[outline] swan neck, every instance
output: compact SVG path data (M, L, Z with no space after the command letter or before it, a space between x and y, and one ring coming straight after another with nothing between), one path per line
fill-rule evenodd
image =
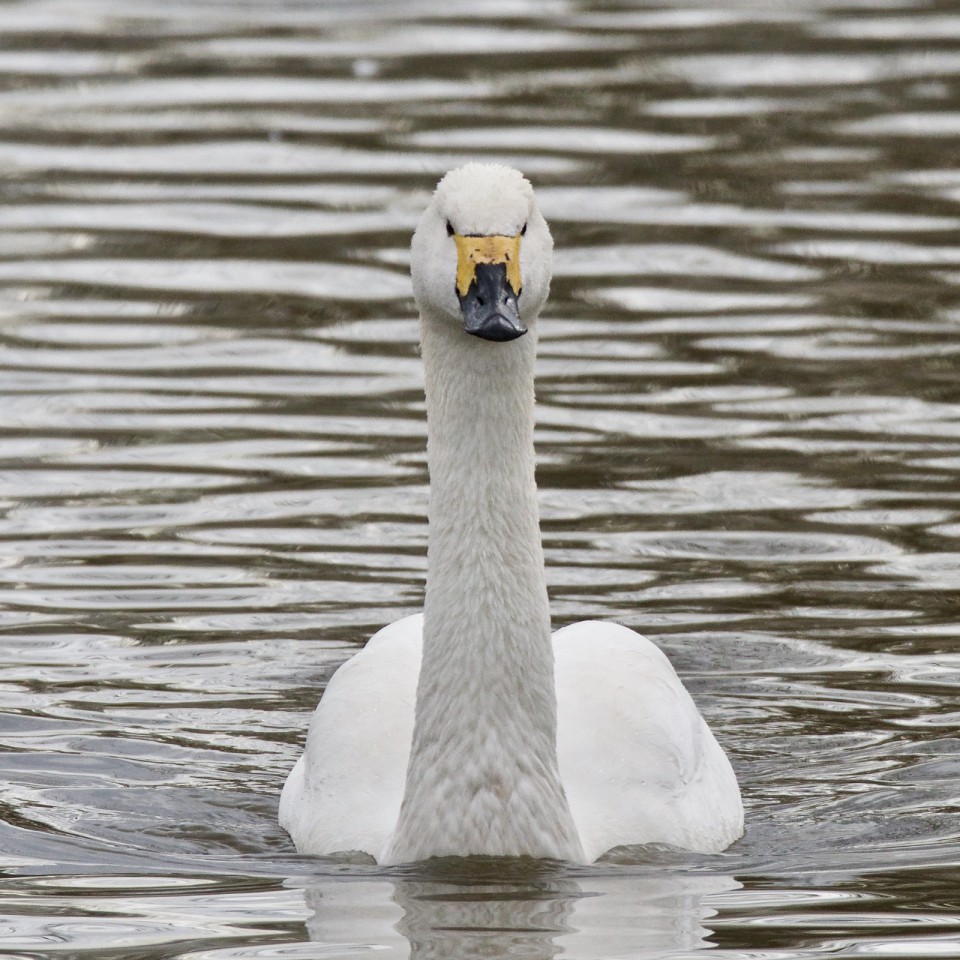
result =
M581 860L582 851L559 778L556 745L556 687L534 471L534 379L535 331L508 343L492 343L468 336L449 320L424 316L421 323L426 382L430 484L428 563L424 616L423 654L406 791L390 857L395 862L438 855L533 856Z
M508 344L490 343L443 328L432 330L424 323L423 348L426 377L430 487L428 562L425 607L428 641L446 644L451 626L472 612L480 618L471 626L470 641L489 645L495 635L517 657L526 652L521 665L530 665L530 681L548 681L552 690L552 653L549 641L550 627L535 478L534 425L534 375L535 333ZM463 644L458 648L466 655L469 648Z

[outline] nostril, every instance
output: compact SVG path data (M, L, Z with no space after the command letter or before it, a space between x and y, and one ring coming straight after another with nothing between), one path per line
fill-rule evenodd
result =
M483 298L478 296L477 298L477 302L479 306L483 306L485 302Z

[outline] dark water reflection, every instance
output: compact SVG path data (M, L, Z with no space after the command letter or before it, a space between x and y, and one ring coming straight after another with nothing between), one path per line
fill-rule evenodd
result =
M957 957L960 746L960 487L960 172L960 16L947 0L648 5L575 2L380 3L32 0L0 9L0 911L0 958L237 958L357 956L682 957L708 947L730 957ZM477 155L516 163L533 178L558 242L554 295L542 326L537 443L554 619L616 618L653 636L671 655L738 768L748 809L747 836L719 858L634 850L590 870L527 864L443 864L408 872L298 858L275 822L277 798L325 679L375 627L418 608L424 570L426 482L421 377L406 269L408 236L439 173Z

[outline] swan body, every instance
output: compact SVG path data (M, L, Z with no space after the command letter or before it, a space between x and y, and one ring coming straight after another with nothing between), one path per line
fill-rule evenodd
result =
M427 402L430 493L427 583L423 613L384 627L332 676L310 725L305 750L286 782L280 801L280 821L303 853L367 852L382 863L401 863L448 855L528 856L590 862L615 846L657 842L701 852L720 852L742 834L744 811L732 767L666 657L655 645L627 627L590 620L551 633L534 477L533 422L536 321L550 287L552 239L525 178L505 166L468 164L443 178L412 240L412 278L420 313Z
M558 711L557 747L560 775L583 850L582 862L591 862L615 846L630 843L664 843L699 852L720 852L742 833L742 810L736 781L727 759L664 655L656 646L627 627L588 620L562 629L553 634ZM400 811L414 725L416 694L422 651L422 613L386 626L334 674L313 719L305 752L291 773L283 795L281 819L302 852L327 853L351 850L365 851L383 862Z

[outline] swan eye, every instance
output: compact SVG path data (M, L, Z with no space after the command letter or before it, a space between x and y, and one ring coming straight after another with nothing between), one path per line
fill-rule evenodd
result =
M446 231L448 236L453 236L455 232L454 228L449 219L446 223Z
M529 224L525 223L522 228L519 235L523 236L526 234L528 225Z

